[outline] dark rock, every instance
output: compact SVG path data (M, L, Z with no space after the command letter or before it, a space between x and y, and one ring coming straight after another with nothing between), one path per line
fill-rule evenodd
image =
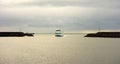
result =
M0 37L18 37L29 36L33 36L33 33L28 33L26 34L22 32L0 32Z
M120 38L120 32L99 32L95 33L91 33L86 35L85 37L102 37L115 38Z

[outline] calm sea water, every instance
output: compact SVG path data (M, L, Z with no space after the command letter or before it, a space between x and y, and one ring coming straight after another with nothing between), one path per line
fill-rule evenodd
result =
M120 38L90 38L84 37L83 38L84 34L65 35L64 37L55 37L54 34L35 34L35 36L33 37L0 37L0 64L120 64Z

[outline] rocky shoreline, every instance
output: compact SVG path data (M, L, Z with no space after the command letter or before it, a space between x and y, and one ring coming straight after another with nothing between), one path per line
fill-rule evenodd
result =
M33 34L35 33L30 33L18 32L0 32L0 37L18 37L31 36L35 36Z
M86 37L98 37L111 38L120 38L120 32L99 32L95 33L90 33L85 36Z

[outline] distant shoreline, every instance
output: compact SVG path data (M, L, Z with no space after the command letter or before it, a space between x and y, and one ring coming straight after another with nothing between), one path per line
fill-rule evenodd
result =
M85 36L86 37L97 37L110 38L120 38L120 32L99 32L95 33L90 33Z

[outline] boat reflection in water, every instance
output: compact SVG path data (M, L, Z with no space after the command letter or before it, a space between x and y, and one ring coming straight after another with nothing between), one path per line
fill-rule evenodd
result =
M55 35L57 37L63 37L63 34L61 30L56 30Z

